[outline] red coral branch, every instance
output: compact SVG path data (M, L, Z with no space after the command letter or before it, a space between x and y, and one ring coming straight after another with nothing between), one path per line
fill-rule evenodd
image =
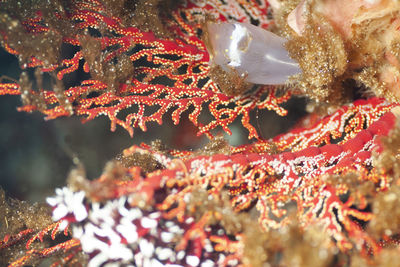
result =
M370 253L377 254L380 250L377 240L364 231L359 222L369 222L372 218L372 212L365 210L365 201L356 202L353 195L346 199L342 198L351 190L345 180L332 182L328 177L342 176L356 172L358 183L372 182L377 191L387 190L387 176L376 170L371 153L379 153L382 148L379 138L387 136L396 124L396 117L392 111L398 106L375 98L368 100L358 101L351 105L343 107L334 113L322 119L309 128L298 128L269 142L273 143L291 139L293 131L308 141L315 129L325 125L324 130L337 129L340 141L335 144L334 139L316 138L318 146L314 145L303 149L297 149L302 143L297 141L294 151L275 154L263 153L253 153L250 148L231 149L232 155L220 154L205 156L183 154L183 158L170 158L159 152L134 146L124 151L123 156L128 157L134 155L151 155L159 164L159 169L142 177L136 166L125 174L133 176L122 184L117 184L101 179L92 183L85 194L96 201L107 200L110 204L128 195L132 197L129 203L130 208L135 209L144 201L150 205L152 212L160 212L160 220L173 220L180 225L190 222L190 227L186 227L180 242L175 245L176 252L188 249L188 242L194 242L194 238L203 245L208 242L212 242L214 251L228 253L227 257L232 261L241 259L244 239L241 232L235 232L235 239L224 235L216 236L211 235L205 230L220 214L209 207L197 220L190 219L199 208L191 201L199 190L206 190L209 199L221 200L224 193L228 189L232 209L239 213L254 207L258 210L260 226L266 231L273 229L280 229L294 219L289 216L291 206L295 206L295 215L301 227L305 229L313 225L319 225L334 240L337 247L344 252L355 249L366 255ZM89 189L107 181L108 193L97 194ZM96 222L91 216L92 208L88 207L88 221ZM195 256L202 259L207 253L203 250ZM68 204L60 205L50 202L57 209ZM225 260L218 263L223 267Z
M48 258L56 254L57 252L62 251L65 253L70 252L70 256L66 257L64 263L66 263L73 259L73 256L77 254L80 250L80 241L76 239L70 239L66 241L62 242L58 242L52 246L39 248L31 248L34 243L38 240L42 243L44 242L44 239L49 232L51 232L51 239L54 241L60 230L60 226L65 223L62 221L60 221L49 225L40 231L36 232L32 229L27 229L22 231L15 235L6 235L2 241L0 241L0 252L5 249L10 248L15 245L19 244L26 239L29 239L26 243L26 249L25 254L17 259L14 260L7 266L12 267L20 267L24 266L33 260ZM68 236L68 231L66 227L63 231L65 236Z
M167 21L168 25L178 37L172 40L157 38L152 32L144 32L137 28L123 26L120 19L110 15L106 7L97 1L73 1L69 13L56 15L60 22L67 19L75 23L73 31L80 33L73 36L62 36L63 42L74 46L78 51L70 58L62 59L58 65L47 66L34 55L30 55L32 61L22 67L36 67L45 72L57 72L57 79L63 80L67 74L79 72L81 62L84 71L90 73L94 81L82 81L80 86L71 88L62 96L57 92L46 91L45 108L30 104L19 109L28 112L39 110L47 115L47 119L53 119L62 116L69 116L72 110L74 114L85 116L84 122L104 114L110 119L112 131L118 125L123 126L132 136L134 127L139 127L143 130L147 130L146 123L153 121L162 124L163 116L168 110L175 109L171 117L175 124L179 123L180 117L183 112L193 107L194 111L188 117L199 129L199 134L209 134L210 130L220 126L230 134L229 126L237 117L242 116L242 123L249 131L249 138L258 138L258 134L249 121L249 112L255 108L276 110L282 116L286 112L278 105L288 99L288 95L281 97L277 96L274 89L264 87L257 89L254 93L237 96L227 96L222 93L218 86L209 76L209 56L205 45L198 35L202 28L199 18L209 14L222 21L229 17L243 22L252 20L257 21L263 27L267 27L269 23L265 16L268 6L264 1L261 5L256 1L230 2L223 4L217 1L212 1L204 6L190 2L183 5L172 11L173 21ZM23 22L28 34L49 33L62 34L45 23L40 11L35 18L28 18ZM197 121L204 104L208 104L213 120L204 126ZM118 113L135 105L139 110L130 114L123 120L118 118ZM16 90L6 90L7 87L16 89L16 85L3 84L1 94L17 94ZM102 37L90 37L82 32L94 28L101 32ZM72 109L64 107L63 100L66 96L72 104ZM144 116L149 107L156 107L157 111L150 115ZM96 97L87 97L91 93L96 93ZM101 44L98 48L92 49L96 43ZM125 61L128 54L131 62ZM7 42L7 32L3 39Z

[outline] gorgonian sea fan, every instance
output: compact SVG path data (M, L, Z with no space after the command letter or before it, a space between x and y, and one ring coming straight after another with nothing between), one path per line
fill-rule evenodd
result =
M42 7L36 12L22 10L25 16L3 13L1 29L3 47L9 52L18 56L23 70L35 68L37 91L33 89L24 72L17 83L1 83L0 94L21 94L24 106L18 109L30 112L38 110L45 114L47 119L52 119L73 114L84 116L84 122L101 115L109 116L112 131L119 124L133 136L133 128L139 127L145 132L148 122L162 123L164 114L171 110L173 123L178 124L182 113L188 110L190 119L198 128L200 133L210 134L210 130L220 126L230 134L229 126L238 116L242 117L242 123L249 131L249 138L258 137L256 130L250 123L249 112L254 109L271 109L284 116L287 112L277 105L287 100L288 93L278 96L276 89L265 86L256 87L250 92L236 92L216 83L214 79L224 80L226 76L210 73L209 55L204 43L200 38L203 28L204 19L207 15L215 21L233 20L247 23L251 22L265 28L270 24L266 16L268 6L267 2L247 1L240 2L232 1L225 3L217 1L184 1L163 18L166 25L164 32L160 31L153 33L128 24L126 17L136 17L135 12L123 18L116 17L107 3L94 0L86 1L70 1L67 6L54 4L55 11L52 15ZM212 116L212 121L205 124L197 121L205 103ZM42 81L44 72L52 76L53 90L45 90ZM78 84L64 90L64 84L73 77L82 77ZM71 57L58 60L66 48L74 52ZM11 2L6 1L0 4L7 8L18 8ZM37 40L46 39L42 44ZM21 44L22 37L26 40Z
M267 253L265 234L281 230L295 221L304 229L317 225L326 233L327 238L318 250L329 255L335 245L344 253L355 249L366 255L370 253L377 254L381 248L378 241L362 228L359 222L368 223L374 216L367 208L369 201L361 186L351 187L351 179L361 184L373 183L369 194L375 195L388 189L390 185L390 176L376 168L371 154L382 151L383 147L380 138L387 136L396 124L398 107L381 99L372 99L368 101L357 101L318 121L310 127L295 129L270 141L278 146L280 151L292 146L294 152L283 152L275 154L251 152L251 147L230 147L230 154L200 155L192 152L180 153L184 156L170 157L178 152L162 153L146 146L125 149L120 159L122 165L137 157L157 163L155 170L144 170L139 167L126 167L116 164L111 172L105 173L97 180L91 181L77 177L70 181L70 188L57 189L57 195L47 201L53 208L53 219L71 223L74 237L80 240L83 251L89 255L89 265L94 266L114 262L139 266L161 266L171 264L182 266L233 266L250 264L248 248L252 244L262 253ZM278 239L270 253L276 256L257 255L258 259L278 266L282 263L276 257L280 252L283 241ZM304 148L310 134L321 133L320 138L315 138L315 143ZM259 227L254 219L240 217L249 210L258 218ZM292 138L294 134L303 138L297 141ZM339 180L348 174L349 179ZM335 134L340 132L340 141ZM322 262L330 257L321 257ZM256 232L258 237L251 239Z
M354 101L323 117L311 114L303 120L301 126L269 140L261 140L249 145L232 147L225 143L214 143L200 151L161 150L147 145L129 147L113 162L109 164L100 178L93 181L85 179L84 173L77 169L71 174L68 187L56 190L56 196L47 199L56 223L44 226L42 230L28 228L0 239L0 252L28 238L25 254L14 258L10 266L22 266L40 258L52 256L61 251L66 255L58 265L78 263L77 257L83 251L92 266L107 264L146 266L259 266L267 262L274 266L306 264L311 258L320 264L348 266L357 263L357 257L375 260L386 243L396 244L399 239L398 223L391 228L378 228L378 216L386 206L375 202L374 198L396 204L399 188L398 169L387 164L396 163L398 146L388 147L399 142L398 122L399 106L379 98ZM0 14L1 43L9 53L18 55L23 69L31 69L36 82L32 84L26 71L16 83L9 81L1 84L0 94L20 94L24 104L21 110L29 111L38 110L52 118L74 114L86 116L86 121L104 113L110 118L113 130L119 124L133 134L133 126L145 129L148 122L155 121L161 124L165 113L171 109L174 122L179 123L182 112L189 111L189 119L199 127L199 132L208 134L219 125L229 132L228 125L240 115L244 126L250 131L249 137L256 137L257 133L249 123L249 112L255 108L272 108L282 115L286 112L277 105L287 99L288 95L277 97L275 88L255 87L249 91L242 76L235 75L239 87L225 87L219 78L230 78L216 66L213 70L205 43L200 38L205 16L213 22L238 21L230 24L215 25L238 25L251 32L259 30L243 23L251 23L268 29L267 3L260 1L184 1L163 16L165 27L135 21L146 1L140 2L127 15L126 9L116 4L126 2L86 0L69 2L66 6L52 0L50 8L38 5L28 9L18 9L18 2L4 1L0 4L10 12ZM40 247L39 243L49 232L53 240L60 229L74 238L58 240ZM196 120L206 103L214 120L204 125ZM43 79L48 73L54 90L45 90ZM81 75L77 83L63 90L72 75ZM72 51L70 57L59 60L63 48ZM123 110L129 114L123 119L119 118ZM314 226L319 232L310 236Z
M360 100L343 107L332 114L315 121L306 127L300 127L267 141L239 147L225 147L229 152L222 154L220 148L209 155L196 151L158 151L146 145L125 149L117 161L108 166L100 178L93 181L86 180L81 170L76 170L71 176L68 187L56 190L57 196L48 198L48 202L53 208L53 219L59 222L55 225L50 225L28 239L27 248L37 239L41 240L51 230L53 237L69 224L72 230L73 239L42 250L29 249L25 255L15 260L11 266L22 266L36 257L48 257L61 250L68 254L63 260L64 264L75 262L80 248L89 258L89 267L109 263L141 266L159 266L173 264L181 266L254 266L266 262L276 265L288 264L293 257L316 257L317 262L326 265L335 261L334 255L344 253L357 253L379 255L382 240L396 240L396 229L393 236L374 236L359 223L366 224L374 219L374 214L368 209L372 198L394 187L391 170L378 168L380 160L373 158L372 153L383 154L384 145L381 140L396 127L400 108L381 99L373 98L369 100ZM317 226L325 233L322 239L312 235L301 242L300 247L308 246L310 255L297 248L295 256L290 254L291 242L298 242L294 229L289 231L286 227L297 223L299 229L297 234L310 235L309 229ZM0 250L22 241L23 237L32 235L32 228L13 236L6 236L1 244ZM274 146L275 154L259 152Z

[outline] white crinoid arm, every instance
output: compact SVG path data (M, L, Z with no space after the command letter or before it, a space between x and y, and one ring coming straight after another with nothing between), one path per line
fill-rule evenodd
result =
M287 82L288 77L300 73L301 71L296 61L290 58L287 51L284 46L285 39L261 28L247 23L231 22L232 23L207 23L207 31L209 40L211 47L211 59L212 63L219 65L226 71L234 70L248 82L256 84L267 84L274 85L283 84Z

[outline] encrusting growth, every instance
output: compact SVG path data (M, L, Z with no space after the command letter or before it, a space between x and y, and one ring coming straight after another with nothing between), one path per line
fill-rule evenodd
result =
M41 262L43 258L52 258L55 264L67 263L68 262L74 263L87 261L85 256L80 253L79 245L79 241L71 238L66 229L63 234L60 228L61 222L54 223L51 218L51 211L48 206L35 204L33 205L6 197L4 191L0 189L0 217L5 221L0 224L0 236L3 240L0 240L0 264L7 267L8 263L10 267L18 266L35 265Z
M399 110L397 85L399 68L398 20L400 7L397 1L323 1L193 0L177 1L87 0L65 1L52 0L45 5L35 2L28 6L24 1L0 1L0 42L6 51L18 57L22 72L18 81L3 76L0 85L0 94L21 95L22 105L19 110L30 112L37 110L46 115L46 119L77 115L88 121L104 114L111 120L111 131L121 125L132 137L134 128L145 130L151 121L160 124L170 116L175 124L179 124L183 115L212 140L202 148L193 151L170 148L159 141L129 147L107 164L101 176L93 180L87 179L84 167L79 165L68 175L67 186L56 189L55 195L47 198L49 208L6 199L2 191L0 195L1 234L0 241L1 265L17 266L39 263L41 259L53 257L55 266L70 265L169 266L391 266L386 257L398 259L400 214L396 212L400 192L399 167ZM251 122L250 114L252 110L269 109L283 116L289 112L280 106L293 95L309 96L313 110L290 130L266 141L261 139ZM272 57L286 48L293 59L285 57L295 70L289 73L285 67L277 72L290 82L284 86L258 85L264 65L252 65L263 42L260 38L271 34L263 30L271 30L284 38L276 37L279 48L261 54ZM215 131L220 127L230 134L229 125L239 118L255 142L234 147ZM201 115L205 109L212 115L207 122ZM337 12L340 4L352 8ZM227 39L220 30L230 30Z
M349 99L354 94L350 91L355 89L344 86L346 80L355 80L364 90L393 101L399 101L398 81L399 77L398 68L399 68L397 43L400 37L398 30L400 5L398 1L384 0L368 1L364 0L348 1L320 1L295 0L291 1L279 1L279 4L274 4L275 17L280 29L289 40L287 47L292 57L299 62L303 72L299 85L300 92L319 101L329 101L333 103Z

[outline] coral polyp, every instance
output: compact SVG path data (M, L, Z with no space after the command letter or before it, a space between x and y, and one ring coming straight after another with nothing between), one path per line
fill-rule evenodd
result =
M398 73L398 1L261 1L257 0L201 1L194 0L174 1L85 0L67 1L52 0L46 2L0 1L0 28L1 44L5 51L17 57L21 70L19 79L4 76L0 81L0 94L21 96L22 106L17 110L28 112L39 111L48 120L64 117L82 117L84 123L103 115L111 121L111 130L125 129L132 138L144 137L154 139L147 130L172 120L160 133L167 134L174 124L178 127L172 143L164 144L159 140L130 146L110 160L96 179L89 179L79 154L67 149L75 165L63 186L47 197L46 205L29 204L8 198L0 190L0 212L5 223L0 224L0 265L19 266L46 264L53 260L53 266L201 266L390 266L399 259L400 214L396 208L400 203L399 126L400 110L396 85ZM232 146L219 131L237 134L237 119L247 129L250 142ZM289 127L261 110L270 110L281 116L303 112L307 114ZM270 138L262 138L263 132L285 127L284 132ZM210 139L208 143L195 139L196 130ZM82 148L89 141L80 136ZM182 143L189 144L189 148L178 147ZM263 118L269 125L260 125ZM107 138L100 146L113 140ZM302 103L298 97L308 97ZM97 128L94 135L101 136ZM133 129L140 129L138 136Z

